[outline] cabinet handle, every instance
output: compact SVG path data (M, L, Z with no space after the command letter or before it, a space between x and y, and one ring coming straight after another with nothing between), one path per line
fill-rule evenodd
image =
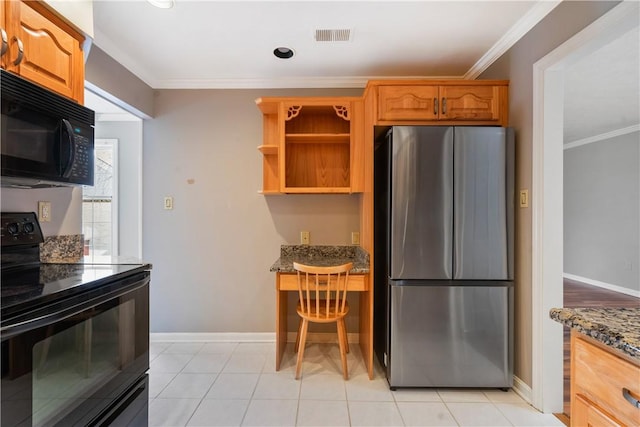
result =
M442 99L442 114L445 114L446 116L446 109L447 105L446 103L446 99L444 96Z
M13 60L13 65L18 66L21 62L23 58L24 50L23 44L21 40L17 37L15 36L14 35L13 40L17 42L18 48L18 55L14 62Z
M3 56L6 52L8 48L8 40L6 31L2 28L0 28L1 41L2 43L0 50L0 56Z
M631 395L630 391L626 388L622 388L622 393L624 398L631 404L636 407L640 409L640 401L636 399Z
M433 104L434 116L437 116L438 112L438 100L437 98L438 97L434 98Z

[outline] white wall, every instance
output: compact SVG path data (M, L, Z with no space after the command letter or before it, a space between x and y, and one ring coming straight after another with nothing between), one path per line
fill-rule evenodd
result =
M639 252L640 217L640 132L624 135L564 150L564 272L573 275L640 292Z
M262 116L254 101L261 96L360 95L362 90L159 90L155 100L155 118L144 122L143 258L153 264L151 292L151 332L275 332L275 274L268 269L279 256L280 244L298 244L300 230L310 230L312 244L350 244L350 231L359 230L359 195L302 195L266 196L259 194L262 176L262 157L256 147L262 143ZM163 210L164 196L174 197L174 210Z

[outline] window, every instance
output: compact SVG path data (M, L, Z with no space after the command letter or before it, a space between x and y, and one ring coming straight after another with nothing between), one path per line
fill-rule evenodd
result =
M83 232L85 241L84 252L85 256L95 257L100 256L118 256L117 229L117 190L118 186L117 181L118 172L117 167L117 139L95 139L95 164L94 186L83 186Z

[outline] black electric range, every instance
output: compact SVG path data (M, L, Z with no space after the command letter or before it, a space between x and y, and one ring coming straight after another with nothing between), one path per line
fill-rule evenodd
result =
M107 425L113 423L125 425L146 425L148 382L146 372L149 366L149 303L150 265L139 261L123 261L116 259L102 263L57 264L40 262L40 245L44 240L35 213L2 213L1 224L2 251L1 256L0 331L2 360L2 398L1 425ZM45 404L18 405L27 396L41 396L53 387L73 390L66 399L61 399L56 395L44 399Z

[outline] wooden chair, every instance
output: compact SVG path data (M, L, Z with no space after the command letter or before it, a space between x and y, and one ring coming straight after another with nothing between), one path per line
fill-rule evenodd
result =
M349 310L347 299L347 286L349 278L349 272L353 266L352 262L341 265L322 267L306 265L294 262L293 266L297 273L299 297L297 312L301 319L296 348L298 353L297 360L295 378L300 379L303 357L308 327L308 322L323 323L336 322L344 380L348 379L348 374L346 354L348 350L347 334L344 319Z

